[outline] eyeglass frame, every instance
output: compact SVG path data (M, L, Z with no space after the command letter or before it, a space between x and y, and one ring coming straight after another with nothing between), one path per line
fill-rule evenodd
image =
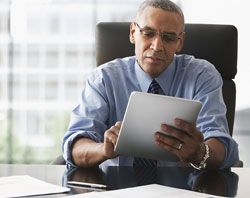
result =
M145 38L146 39L152 39L159 35L161 39L164 43L175 43L179 40L181 39L180 35L184 34L184 31L183 31L178 35L174 32L160 32L153 29L149 27L145 27L141 28L139 24L136 22L133 23L138 27L138 28L140 32ZM175 36L175 38L169 38L169 36ZM153 35L148 35L151 33ZM148 30L148 32L144 32L146 31ZM167 35L167 39L166 37Z

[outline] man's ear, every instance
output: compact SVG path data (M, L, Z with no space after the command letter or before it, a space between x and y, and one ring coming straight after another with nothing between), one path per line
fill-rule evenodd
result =
M185 38L185 32L183 32L180 39L179 44L177 48L176 52L180 52L182 50Z
M130 25L130 41L133 45L135 42L135 37L134 39L135 29L136 27L134 22L133 21Z

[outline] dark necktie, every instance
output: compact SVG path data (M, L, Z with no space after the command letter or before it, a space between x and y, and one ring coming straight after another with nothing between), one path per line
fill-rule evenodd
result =
M157 160L146 159L144 158L135 157L134 159L133 166L136 167L157 167ZM153 80L150 85L148 91L148 93L160 94L164 94L164 93L159 84L153 79Z
M153 79L149 87L148 92L149 93L159 94L164 95L164 93L162 89L156 80Z

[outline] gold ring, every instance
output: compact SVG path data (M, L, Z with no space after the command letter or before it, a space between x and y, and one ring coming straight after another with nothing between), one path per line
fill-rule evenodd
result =
M181 150L182 146L183 146L182 143L180 143L177 149L180 150Z

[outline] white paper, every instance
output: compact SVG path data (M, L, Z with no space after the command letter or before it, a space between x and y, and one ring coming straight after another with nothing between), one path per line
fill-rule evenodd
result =
M16 176L0 177L0 196L3 197L15 197L24 196L39 195L50 194L68 192L70 189L45 182L29 176L25 175L19 175L21 176Z
M134 197L153 198L157 197L158 198L167 198L165 197L172 198L178 198L182 197L189 198L221 198L221 196L217 196L208 194L200 193L192 191L175 188L165 186L156 184L150 184L152 185L148 185L117 190L102 192L93 192L82 194L74 195L68 197L77 198L79 197L84 198L123 198Z

